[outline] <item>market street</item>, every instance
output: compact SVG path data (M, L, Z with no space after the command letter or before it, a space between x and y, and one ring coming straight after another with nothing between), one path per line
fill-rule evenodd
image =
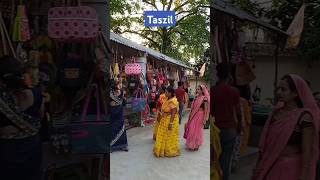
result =
M209 180L210 168L210 133L209 129L205 130L205 142L200 148L198 152L190 152L185 149L185 141L183 138L184 122L180 127L180 134L181 154L179 157L171 158L161 158L159 159L154 156L152 151L154 142L152 138L153 132L153 126L139 127L131 129L127 131L128 136L129 152L115 152L111 153L111 165L110 169L111 175L110 174L112 180L147 180L151 179L162 180L182 180L180 179L189 180Z

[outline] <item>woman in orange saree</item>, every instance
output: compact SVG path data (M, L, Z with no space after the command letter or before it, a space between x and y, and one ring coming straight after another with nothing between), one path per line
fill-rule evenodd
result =
M270 117L266 123L260 141L260 155L253 176L253 180L314 180L316 173L316 165L319 155L319 130L320 112L312 93L307 84L302 78L296 75L287 75L282 78L277 93L279 103L274 109Z

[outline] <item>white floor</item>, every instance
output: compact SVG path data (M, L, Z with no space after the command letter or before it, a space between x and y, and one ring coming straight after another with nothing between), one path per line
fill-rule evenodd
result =
M111 176L111 180L148 180L152 179L157 180L209 180L210 178L210 131L205 129L205 142L200 148L198 152L190 152L185 149L185 141L183 138L183 122L180 129L181 156L173 158L155 158L152 151L154 142L152 139L153 130L152 126L138 128L134 128L128 131L129 152L115 152L111 153L111 163L110 168Z

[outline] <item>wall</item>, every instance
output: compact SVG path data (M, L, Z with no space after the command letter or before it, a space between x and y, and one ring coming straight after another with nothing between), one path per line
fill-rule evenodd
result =
M279 79L286 74L291 73L297 74L301 76L306 80L310 81L312 90L315 91L320 91L319 75L320 75L319 68L320 70L320 61L312 63L312 67L308 67L307 63L303 60L285 57L279 57L279 72L278 79ZM256 80L251 83L251 88L253 92L257 84L261 88L262 92L261 93L261 103L266 104L269 102L264 99L269 98L273 98L274 80L275 65L273 57L257 57L253 59L254 61L255 69L253 69L256 75Z
M207 88L210 88L209 83L204 82L206 81L198 80L198 82L195 81L197 80L189 80L190 86L191 89L192 87L192 92L195 92L196 88L196 83L199 87L199 85L204 85L202 84L206 85Z

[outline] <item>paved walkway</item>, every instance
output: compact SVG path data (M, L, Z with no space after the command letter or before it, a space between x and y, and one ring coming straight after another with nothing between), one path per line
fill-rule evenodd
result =
M238 168L236 172L235 172L231 175L230 180L251 180L252 175L252 171L256 163L258 154L257 153L253 153L245 157L239 159L238 166Z
M190 152L185 149L185 141L183 138L184 122L180 128L180 133L181 155L174 158L155 158L152 151L154 143L152 139L153 131L153 126L150 126L138 128L134 128L127 131L128 135L129 148L129 152L115 152L111 153L110 172L112 180L148 180L152 179L159 180L196 180L210 180L210 131L205 129L205 142L198 152Z

